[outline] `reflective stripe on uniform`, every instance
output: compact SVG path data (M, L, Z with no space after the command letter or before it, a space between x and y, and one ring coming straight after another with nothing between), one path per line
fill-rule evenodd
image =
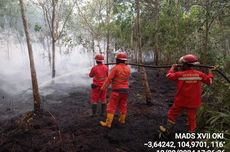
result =
M121 82L117 82L117 80L128 81L130 79L128 78L115 78L112 80L112 84L117 84Z
M129 80L129 78L115 78L112 80Z
M195 80L202 80L202 78L200 77L181 77L179 78L178 79L178 80L182 80L187 81L185 80L189 81L192 80L190 81Z
M99 80L105 80L107 78L105 77L94 77L94 79Z

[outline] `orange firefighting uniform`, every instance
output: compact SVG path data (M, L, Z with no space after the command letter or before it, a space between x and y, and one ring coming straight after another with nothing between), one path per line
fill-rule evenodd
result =
M96 104L99 100L103 103L106 103L106 89L101 92L100 89L103 84L105 81L108 75L108 67L106 65L102 64L97 64L99 65L94 66L91 70L89 74L89 77L93 78L93 84L94 86L91 91L91 102L92 104Z
M112 91L110 95L109 104L108 102L106 112L109 113L114 114L116 110L117 105L119 105L119 110L120 114L125 114L127 113L127 109L128 91L129 85L128 81L130 76L130 69L127 65L123 63L119 63L112 68L110 73L108 77L102 87L101 90L105 90L112 82Z
M189 132L195 132L196 128L196 112L198 108L201 104L201 92L202 94L201 82L202 82L208 85L212 83L213 75L211 74L206 75L206 74L199 71L195 70L192 69L183 71L175 72L174 71L170 69L167 74L168 79L177 81L177 89L176 94L173 105L172 106L169 110L168 115L168 120L172 122L175 122L177 117L184 109L187 111L188 129Z

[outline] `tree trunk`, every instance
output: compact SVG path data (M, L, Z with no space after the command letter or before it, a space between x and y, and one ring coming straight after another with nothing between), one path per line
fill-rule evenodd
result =
M110 33L108 28L107 35L107 42L106 55L106 63L110 62L109 61L109 51L110 37Z
M56 71L55 70L55 41L53 37L52 40L52 78L55 78Z
M155 1L156 11L156 28L155 43L155 51L154 55L155 65L158 65L159 61L159 32L158 34L159 28L158 30L159 26L159 1L157 0Z
M107 24L106 22L107 26L107 33L106 38L107 36L106 40L107 38L107 42L106 55L106 61L108 64L109 60L108 62L109 58L109 51L110 47L109 49L110 41L110 19L111 5L110 7L111 3L110 0L108 0L106 1L107 5L106 16L106 20Z
M226 56L230 55L230 49L229 40L227 38L225 41L226 48L225 51Z
M226 32L225 34L224 28L225 28L222 16L224 16L224 12L222 11L218 16L218 20L220 31L223 37L225 38L226 36ZM223 55L225 58L228 54L227 55L228 44L227 46L228 42L228 39L225 39L225 42L222 43L224 43L223 46Z
M53 9L52 12L52 24L51 22L52 26L51 24L52 28L51 26L52 30L51 28L52 32L51 30L52 44L52 78L55 78L56 71L55 70L55 51L56 53L55 49L55 45L56 41L55 36L56 38L55 27L55 18L56 14L55 10L56 12L56 7L55 0L52 0Z
M140 24L140 1L138 0L136 0L136 4L137 18L136 26L137 26L136 30L137 34L136 33L137 37L137 48L139 53L138 57L139 55L139 64L143 64L143 61L141 47L141 41ZM141 67L139 72L140 72L142 82L144 86L145 95L145 99L147 103L150 103L152 98L151 91L149 86L148 79L145 68L143 67Z
M95 60L94 62L95 54L95 41L94 43L95 40L93 35L92 34L92 39L91 48L93 53L92 60L93 58L92 62L93 60L93 65L95 65Z
M134 18L133 33L133 41L132 39L133 43L134 52L135 56L134 54L135 58L135 62L138 63L139 63L139 59L138 55L139 53L137 47L137 42L138 44L137 37L138 37L137 34L137 18ZM139 70L139 67L138 68Z
M41 101L39 92L37 79L35 66L34 64L34 60L33 55L32 46L30 42L30 36L28 30L28 25L25 15L24 11L24 7L23 0L19 0L20 4L22 18L25 32L27 44L29 57L30 65L31 74L32 82L33 95L34 101L34 111L36 112L40 111L40 105Z
M176 33L176 38L178 38L179 32L179 0L177 0L175 1L176 5L176 15L175 18L176 16L175 21L176 25L175 23Z
M44 44L47 45L47 49L48 59L50 70L52 67L51 62L51 58L50 43L50 39L49 34L48 36L45 32L44 40ZM49 21L46 10L45 9L43 5L42 7L43 11L44 21L46 27L49 26Z
M196 28L194 34L196 42L198 39L199 41L199 37L198 28L197 30ZM195 47L195 50L198 50L198 46L200 46L200 43L197 44L197 42L194 47Z
M179 39L179 11L180 13L179 8L179 0L174 1L176 2L176 16L175 21L176 25L175 23L176 37L176 46L175 51L176 49L176 55L178 55L179 51L179 43L178 45Z
M210 0L206 0L206 4L205 2L206 7L206 11L205 18L206 16L205 28L205 34L203 44L203 48L201 54L201 61L204 61L205 63L205 59L207 55L208 44L209 30L209 23L210 11L209 4L210 6L209 1Z
M7 38L7 57L9 61L10 59L10 29L8 29L7 36L6 40Z
M47 35L46 39L48 51L48 58L50 70L52 68L51 63L51 56L50 43L49 37Z

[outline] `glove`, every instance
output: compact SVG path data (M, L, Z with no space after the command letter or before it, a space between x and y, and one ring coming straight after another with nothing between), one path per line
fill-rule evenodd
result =
M91 84L91 88L93 89L97 88L97 85L93 84Z

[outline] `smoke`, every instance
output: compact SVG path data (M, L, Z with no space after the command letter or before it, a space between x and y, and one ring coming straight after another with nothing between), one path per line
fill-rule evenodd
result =
M56 77L52 79L51 67L50 65L47 47L36 41L32 41L33 52L37 75L38 85L39 83L39 89L42 99L42 106L48 108L47 104L56 103L60 102L60 98L64 97L68 97L70 93L76 92L89 93L90 85L92 80L90 79L88 75L94 62L93 53L87 51L87 49L80 45L75 47L70 50L64 46L57 45L56 50ZM31 78L27 45L24 38L11 35L8 39L1 39L1 33L0 36L0 70L1 68L0 77L0 120L4 119L8 119L16 116L25 112L33 109L33 99L31 85ZM132 71L136 71L133 68Z
M93 59L91 53L87 52L85 48L81 46L74 47L71 51L71 53L64 53L67 48L63 47L56 47L56 78L54 79L51 78L51 68L50 63L48 59L48 51L43 49L45 48L42 45L36 42L32 43L36 69L39 86L41 93L47 92L46 91L47 86L54 84L62 84L61 86L66 88L71 87L85 87L89 86L90 82L88 75L90 69L92 65ZM1 58L0 63L0 67L1 71L0 74L1 90L11 95L16 95L22 93L27 90L31 89L31 79L27 47L26 42L20 43L15 39L11 39L8 44L1 40L1 48L0 56ZM61 48L61 53L59 52Z
M58 96L67 96L74 91L87 91L89 90L91 79L87 76L90 70L94 61L92 53L87 51L83 46L77 46L72 49L66 54L67 48L63 46L56 46L56 75L55 79L52 79L51 74L51 68L48 56L47 46L45 47L41 44L32 40L33 53L36 69L39 88L40 93L43 100L42 106L46 106L45 100L50 94L53 98L48 102L53 102L57 100ZM23 37L18 38L11 33L9 39L5 39L0 33L0 70L1 68L0 77L0 120L8 119L16 116L20 114L33 109L33 102L31 78L27 45Z

